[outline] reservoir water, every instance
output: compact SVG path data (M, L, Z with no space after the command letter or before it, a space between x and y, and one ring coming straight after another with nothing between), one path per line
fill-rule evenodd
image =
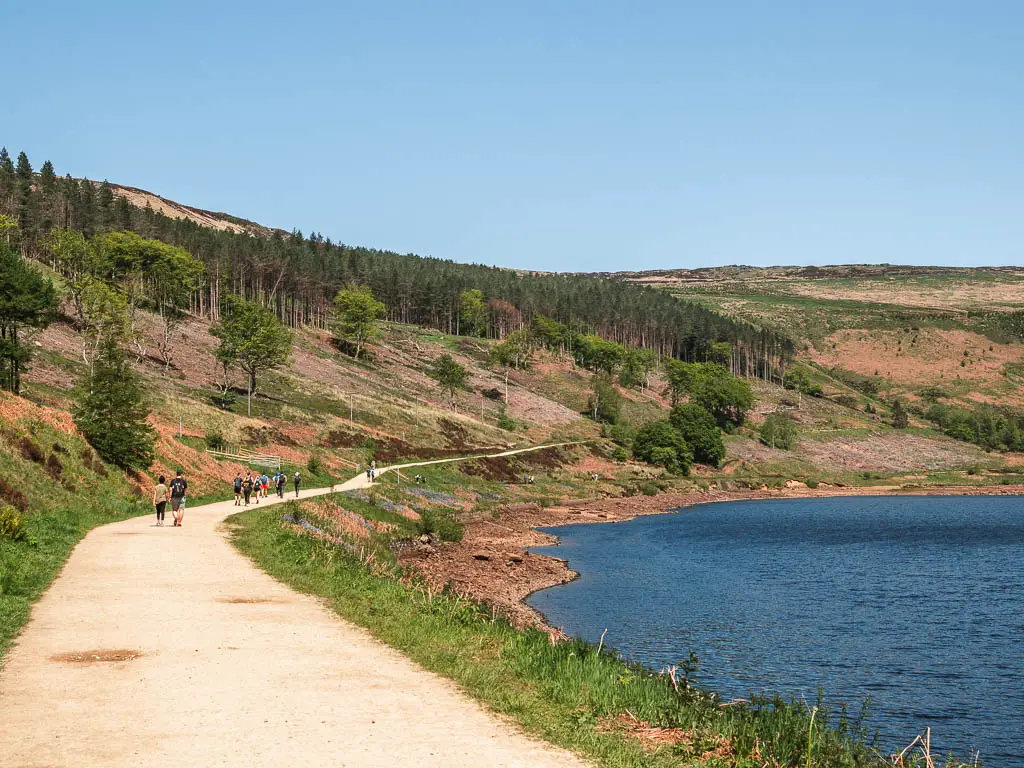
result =
M854 715L867 697L871 699L869 726L880 735L879 747L899 750L930 726L934 746L966 758L976 749L987 767L1024 768L1024 497L900 497L892 496L735 502L703 505L617 524L576 525L547 529L561 538L560 546L537 550L565 558L581 576L577 581L533 594L528 602L566 632L596 643L607 627L606 643L628 658L656 669L685 660L692 650L699 658L697 683L728 698L774 692L814 704L820 687L830 705L846 702Z

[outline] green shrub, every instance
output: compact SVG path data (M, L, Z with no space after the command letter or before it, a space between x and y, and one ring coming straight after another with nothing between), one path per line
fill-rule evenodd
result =
M667 419L646 423L638 432L633 442L633 455L640 460L665 467L668 471L687 474L693 459L692 450L677 429Z
M620 445L616 445L612 450L610 456L611 459L618 462L625 462L629 460L630 456L629 451L624 447Z
M659 492L659 488L654 482L647 481L638 485L638 489L643 495L650 496L656 496Z
M230 411L237 402L237 395L231 390L221 393L216 393L210 396L211 403L216 407L223 410Z
M315 475L320 473L323 467L321 458L316 454L312 454L308 459L306 465L308 472Z
M629 424L606 424L602 426L601 436L610 439L617 444L621 446L629 447L632 443L637 431L635 427Z
M506 407L503 403L499 408L499 412L497 420L497 426L501 429L507 431L515 431L518 425L516 421L507 416Z
M808 488L815 489L819 487L819 482L817 479L809 478L805 482Z
M417 524L421 534L434 534L438 536L444 541L456 542L461 541L464 533L464 526L451 515L427 509L420 512L420 519Z
M853 410L858 410L859 401L857 397L849 394L841 394L835 397L835 401L836 403Z
M947 399L951 396L948 391L938 386L928 386L918 390L918 395L923 399L929 402L934 403L941 399Z
M211 430L212 431L207 431L204 437L207 447L212 450L219 451L223 451L226 446L226 442L223 436L219 431Z
M27 539L27 532L24 518L20 512L11 505L5 504L0 507L0 538L5 538L14 541L23 541Z

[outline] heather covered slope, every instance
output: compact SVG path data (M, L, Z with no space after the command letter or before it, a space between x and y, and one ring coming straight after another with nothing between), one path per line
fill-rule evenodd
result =
M656 287L684 300L700 302L712 309L786 334L794 345L795 359L810 364L828 396L836 397L859 383L873 389L887 401L902 397L924 416L932 405L975 410L982 405L1019 410L1024 406L1024 267L956 268L883 265L850 265L846 266L755 268L745 267L618 273L611 278Z

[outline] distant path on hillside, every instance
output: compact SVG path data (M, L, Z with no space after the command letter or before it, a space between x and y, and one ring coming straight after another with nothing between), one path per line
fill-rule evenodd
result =
M176 766L343 766L350 768L408 766L499 766L571 768L585 764L571 754L531 738L476 703L447 680L426 671L323 606L316 598L295 592L256 568L229 543L219 523L238 510L231 500L186 510L184 528L155 527L153 515L96 528L76 547L62 574L34 608L31 620L0 671L0 767L88 766L172 768ZM378 472L477 458L473 456L382 467ZM367 487L365 473L337 486L336 491ZM547 445L488 455L505 456L552 447ZM330 493L324 488L301 491L301 499Z

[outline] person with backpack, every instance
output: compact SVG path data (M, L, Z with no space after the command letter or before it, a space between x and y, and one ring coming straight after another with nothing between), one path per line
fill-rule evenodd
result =
M286 481L286 476L282 471L278 470L275 479L276 488L278 497L284 499L284 492Z
M293 481L296 498L298 498L300 489L301 481L300 472L296 471L293 478Z
M264 500L268 497L269 483L269 477L264 473L260 478L262 486Z
M175 478L171 481L169 486L172 515L174 520L173 525L176 527L181 527L185 508L187 487L187 481L183 478L181 470L177 470Z
M242 487L243 482L242 479L240 471L233 480L233 487L235 498L235 506L241 505Z
M250 496L253 489L253 483L251 474L247 473L245 478L242 483L242 489L244 496L244 505L248 507L250 500Z

